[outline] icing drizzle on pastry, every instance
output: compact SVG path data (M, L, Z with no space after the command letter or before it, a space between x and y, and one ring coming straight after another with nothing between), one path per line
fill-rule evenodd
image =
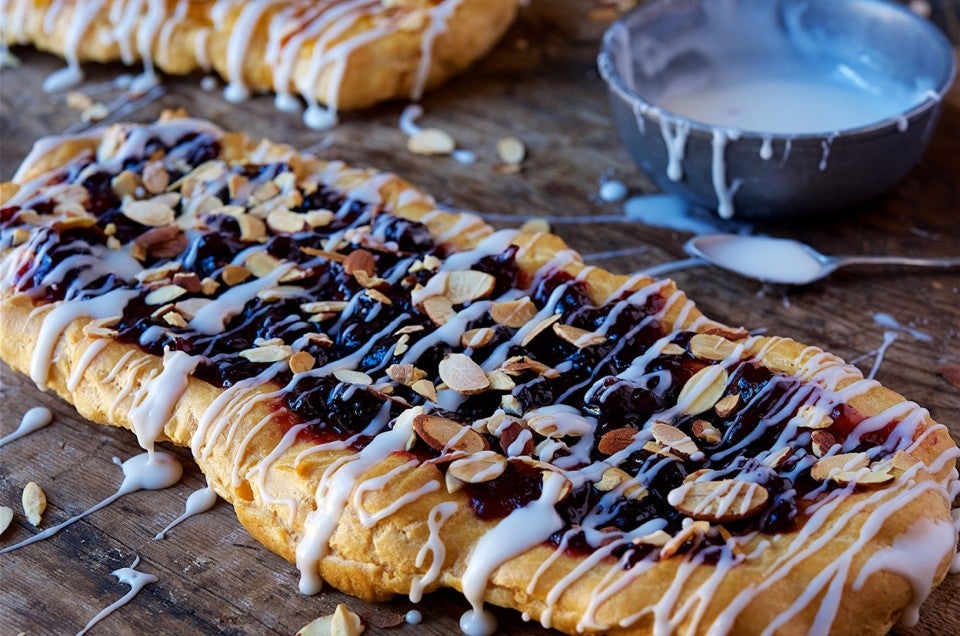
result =
M890 515L924 497L946 508L957 487L956 448L942 448L924 464L913 456L942 431L917 404L902 401L868 418L851 407L878 384L835 357L811 348L783 359L785 340L750 335L693 315L694 305L668 282L635 275L604 299L590 298L585 283L592 273L571 250L560 251L527 275L517 266L530 242L516 231L491 232L476 216L426 212L417 224L389 213L397 205L434 209L433 202L412 190L391 191L392 177L296 157L288 150L264 145L252 152L256 165L221 160L222 132L203 122L176 120L107 130L98 146L57 171L27 178L45 151L34 152L18 173L21 187L3 206L4 296L33 298L42 334L31 363L31 377L43 385L65 332L86 316L85 346L67 388L85 379L117 385L107 416L134 429L148 463L156 440L177 436L169 421L189 383L205 381L223 389L199 417L189 444L200 465L222 448L231 448L233 468L223 487L248 486L277 519L303 523L295 555L304 594L321 589L320 562L332 551L344 514L369 527L425 506L421 548L408 589L412 601L438 583L449 558L463 559L462 588L472 607L462 624L478 634L490 629L483 603L500 566L514 558L542 555L526 593L543 601L538 620L550 626L564 593L576 586L588 596L578 629L611 629L607 603L636 584L662 560L677 559L676 576L657 603L616 619L621 627L651 618L656 633L683 627L718 634L731 631L760 590L779 584L833 538L848 532L855 541L810 579L807 590L770 622L771 632L818 605L810 629L827 631L836 617L839 586L861 583L878 570L906 577L919 605L956 544L956 528L945 519L919 522L858 568L853 558L879 534ZM765 554L775 544L779 556L763 578L719 609L710 604L716 591L738 580L738 567ZM307 501L273 491L268 475L277 470L319 470L318 486ZM465 513L489 525L469 554L456 556L445 542L445 530ZM134 345L105 377L89 378L95 360L115 339ZM428 476L391 501L373 504L378 493L418 473ZM914 564L901 554L922 543L930 557ZM576 565L553 577L568 552L584 556ZM274 448L251 459L249 450L267 436ZM710 575L691 584L686 574L706 566ZM317 469L311 462L331 451L340 454ZM168 177L163 188L150 182L161 173ZM473 248L453 249L466 236Z

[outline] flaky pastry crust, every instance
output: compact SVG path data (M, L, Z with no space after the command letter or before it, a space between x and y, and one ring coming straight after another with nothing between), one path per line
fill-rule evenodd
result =
M629 572L612 558L595 560L541 543L495 566L482 594L485 601L519 610L568 634L584 630L608 633L759 633L775 625L777 633L807 633L825 628L832 633L884 634L915 600L910 579L897 567L872 567L905 541L915 549L919 519L925 529L950 523L950 504L942 485L952 479L956 446L944 427L938 425L923 411L913 431L910 453L923 468L876 490L853 489L820 512L823 518L784 533L748 535L735 552L749 557L731 566L677 557L660 559L647 569L637 566L626 585L610 587L610 581ZM292 417L278 394L283 384L268 381L243 392L245 408L240 414L235 403L222 402L229 430L209 425L209 408L228 391L191 376L157 439L188 447L213 488L233 505L243 526L266 547L294 563L316 502L317 489L338 461L357 452L348 448L318 452L310 436L284 437L289 429L263 424L278 414ZM484 536L494 531L499 521L478 518L464 490L427 489L431 482L445 483L440 466L397 451L358 474L319 566L320 577L339 589L372 601L409 593L431 564L417 559L434 532L444 547L443 568L425 591L441 587L464 588L465 575ZM88 317L70 321L58 340L44 385L74 404L80 413L93 422L137 430L134 404L144 387L164 369L163 360L134 345L87 335ZM373 188L384 210L421 223L452 253L474 248L494 230L479 220L436 210L433 201L400 178L303 157L287 146L256 142L236 133L221 137L221 158L242 164L286 160L301 180L322 171L331 187L346 192ZM746 338L746 334L703 317L670 282L661 293L674 299L660 321L676 330L723 334L747 344L744 354L776 374L811 378L824 368L843 368L836 392L864 382L858 372L820 350L782 337ZM556 235L520 233L513 237L519 269L531 277L559 259L565 272L584 282L592 300L599 303L625 288L638 290L654 281L587 267ZM2 332L19 336L0 338L0 357L19 372L30 373L48 305L4 287ZM104 132L51 145L32 156L14 184L3 184L5 203L34 178L104 144ZM846 403L869 420L907 403L898 394L872 382L867 390L853 392ZM365 519L415 491L423 493L371 525ZM838 581L797 605L826 571ZM953 553L944 554L931 570L931 582L942 581ZM433 511L448 503L454 504L437 532L428 521ZM817 613L833 603L837 609L828 627ZM355 485L391 476L358 497ZM92 360L84 356L94 345L103 347ZM611 590L603 602L597 602L597 590Z

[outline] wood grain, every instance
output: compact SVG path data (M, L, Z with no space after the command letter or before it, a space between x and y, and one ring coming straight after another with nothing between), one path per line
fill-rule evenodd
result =
M636 170L620 146L594 62L603 23L591 21L586 0L534 2L497 50L463 77L425 99L423 125L442 127L480 158L475 166L409 154L397 122L403 103L344 116L341 126L324 133L304 129L297 116L275 112L271 97L260 97L240 106L227 105L217 92L200 91L198 77L164 81L167 95L131 118L149 121L164 107L184 106L192 114L298 146L323 145L322 156L398 172L452 206L500 214L571 217L620 214L620 204L602 204L595 195L600 175L611 171L636 193L653 191L652 182ZM182 511L185 498L204 482L185 452L175 450L188 468L183 482L167 491L134 493L43 542L0 557L0 634L73 634L101 609L127 591L109 573L141 556L140 569L160 577L133 602L101 623L93 633L290 634L343 601L367 618L370 634L451 634L467 604L453 592L430 595L419 607L426 618L421 626L377 627L400 619L413 605L403 599L380 605L366 604L330 590L311 598L298 595L296 569L261 547L242 530L226 503L177 527L163 542L151 537ZM883 383L923 405L960 438L960 390L937 373L939 366L960 364L960 279L956 274L866 270L842 272L810 288L785 292L703 268L676 273L677 281L711 317L816 344L851 360L881 345L884 329L871 319L880 310L932 336L929 342L903 335L891 346L877 376ZM923 162L893 191L859 208L814 219L756 226L757 231L805 240L827 253L960 256L960 90L955 88L944 105L943 121ZM28 407L44 404L56 412L55 424L0 450L0 500L19 514L1 542L6 545L35 533L19 513L20 489L30 480L38 481L50 499L42 528L64 520L114 492L122 478L111 457L126 458L139 452L133 435L84 423L69 406L2 367L0 430L10 433ZM8 179L35 139L75 124L79 115L65 106L64 95L43 95L39 83L62 63L49 56L18 49L22 67L4 71L0 91L0 177ZM679 258L688 234L636 224L573 223L554 226L557 232L584 254L624 248L646 248L633 256L600 261L607 268L625 272ZM960 633L960 577L952 576L927 600L918 627L897 630L908 635ZM519 175L495 173L497 138L519 136L530 151ZM510 612L499 612L502 633L548 634ZM126 69L90 67L86 92L91 93ZM869 370L871 357L859 364Z

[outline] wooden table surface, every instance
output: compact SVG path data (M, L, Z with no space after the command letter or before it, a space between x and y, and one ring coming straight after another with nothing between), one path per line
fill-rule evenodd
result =
M166 95L129 117L146 121L156 117L161 107L185 107L190 113L304 148L320 143L322 156L398 172L452 206L498 214L561 217L622 214L622 203L601 203L596 195L600 175L614 174L636 194L656 191L651 181L634 168L613 130L605 90L593 64L604 22L592 18L587 0L535 0L492 56L423 101L422 125L442 127L480 158L474 166L409 154L397 123L403 103L345 115L339 127L325 133L305 129L297 116L275 112L270 96L234 106L199 88L199 77L164 80ZM100 610L129 590L109 574L141 557L140 570L160 577L132 602L101 623L93 633L291 633L343 601L367 619L369 633L457 634L457 619L468 604L451 591L430 595L419 606L425 622L384 630L414 606L404 599L373 606L330 590L308 598L297 593L297 570L249 538L225 502L178 527L162 542L151 537L182 511L185 497L204 482L184 451L176 451L186 464L185 479L172 489L131 494L46 541L0 557L0 634L75 633ZM839 272L824 283L785 292L703 267L675 273L676 280L709 316L818 345L851 361L881 346L885 328L872 319L880 311L931 336L929 341L902 334L889 349L876 378L926 407L960 439L960 388L943 377L943 369L960 366L960 276L956 273L922 273L888 270ZM942 122L921 164L891 192L857 209L814 219L755 225L754 231L801 239L830 254L903 254L934 257L960 257L960 91L955 87L944 105ZM2 430L10 433L28 407L42 405L54 410L56 423L0 450L0 501L18 513L0 546L34 534L20 513L20 490L31 479L43 486L49 501L42 528L61 521L116 491L122 476L110 458L127 458L139 452L132 434L88 425L65 403L2 367ZM47 55L17 49L23 64L0 77L0 177L8 180L35 138L63 130L78 121L78 112L66 107L64 95L44 95L39 84L63 63ZM595 261L615 271L627 272L682 258L686 233L634 223L580 222L554 224L555 231L586 255L638 247L630 256ZM921 624L900 634L960 634L960 576L950 576L921 609ZM496 139L510 135L523 139L530 153L519 174L496 174ZM511 612L498 611L502 633L550 634ZM92 95L125 69L91 67L83 90ZM874 361L869 355L858 364L867 372Z

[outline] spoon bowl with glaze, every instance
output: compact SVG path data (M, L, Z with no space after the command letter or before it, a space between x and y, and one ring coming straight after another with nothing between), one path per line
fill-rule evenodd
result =
M890 256L828 256L820 253L808 245L789 239L729 234L695 236L685 244L684 248L687 253L721 269L762 282L789 285L806 285L824 278L839 268L852 265L872 266L896 266L945 269L960 268L960 258L948 258L932 259Z
M849 207L869 200L897 183L920 159L935 130L943 98L957 74L952 45L937 28L902 5L883 0L648 0L607 30L598 59L599 72L608 86L615 124L633 160L666 192L680 196L697 206L719 211L721 217L771 218L807 215Z

